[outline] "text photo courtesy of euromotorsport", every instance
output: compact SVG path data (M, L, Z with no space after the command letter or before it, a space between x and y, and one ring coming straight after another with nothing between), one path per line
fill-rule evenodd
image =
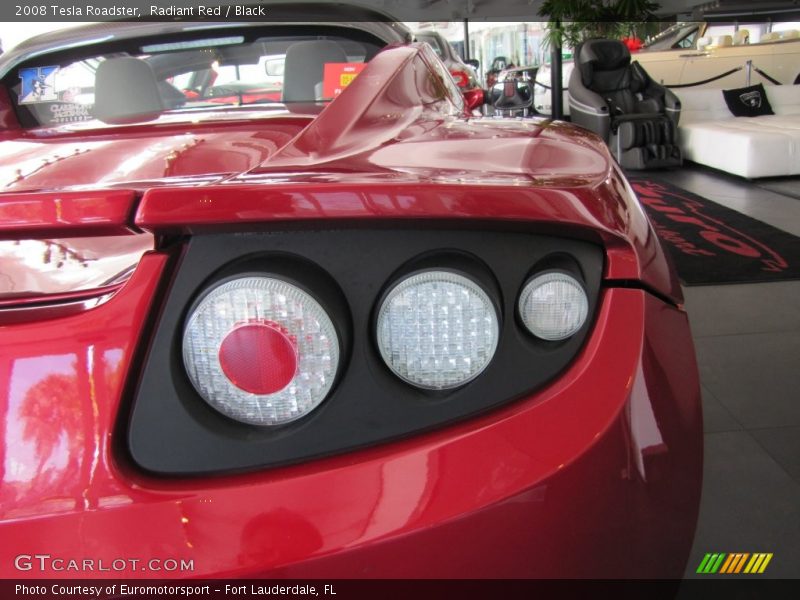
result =
M15 5L15 16L28 17L39 17L132 18L155 17L214 17L221 18L264 17L268 16L267 6L216 5L176 6L171 5L161 6L151 5L146 7L114 6L99 6L90 4L80 5L63 5L34 3L25 5L19 4Z
M37 585L16 584L15 593L16 597L29 596L43 596L49 594L53 596L83 596L87 597L116 596L147 596L156 595L196 597L208 596L214 593L235 596L259 596L263 595L278 596L335 596L336 592L333 585L329 584L320 585L300 584L289 585L268 583L243 585L225 584L212 586L208 584L202 585L180 584L152 585L142 584L72 585L66 584Z

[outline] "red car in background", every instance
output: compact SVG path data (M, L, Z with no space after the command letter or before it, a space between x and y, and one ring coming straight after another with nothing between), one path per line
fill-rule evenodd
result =
M441 33L434 31L419 31L414 34L415 41L428 43L447 68L456 83L463 93L467 107L471 110L479 110L484 103L485 93L476 72L478 61L470 61L475 64L469 64L463 61L453 47L444 37Z
M82 577L680 577L692 543L701 488L702 452L700 394L693 347L679 284L634 193L599 138L567 123L473 118L445 66L427 44L412 43L405 27L340 6L319 23L226 24L123 23L40 36L0 59L0 569L3 578ZM276 54L285 58L280 100L189 98L182 83L218 67L245 68ZM327 79L343 88L332 100L319 95ZM65 86L83 90L67 102L60 93Z

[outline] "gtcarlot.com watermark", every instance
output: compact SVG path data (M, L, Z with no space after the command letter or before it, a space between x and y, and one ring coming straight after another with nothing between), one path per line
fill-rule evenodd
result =
M179 572L194 571L194 559L153 558L144 560L136 558L117 558L110 560L87 558L75 558L59 557L48 554L20 554L15 557L14 562L15 568L20 571L84 573L103 572L120 572L135 571L158 572Z

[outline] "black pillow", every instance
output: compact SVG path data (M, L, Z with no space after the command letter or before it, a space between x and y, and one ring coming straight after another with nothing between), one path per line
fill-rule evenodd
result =
M737 117L743 116L750 117L775 114L769 102L763 84L759 84L741 88L727 90L723 90L723 94L727 105L732 114Z

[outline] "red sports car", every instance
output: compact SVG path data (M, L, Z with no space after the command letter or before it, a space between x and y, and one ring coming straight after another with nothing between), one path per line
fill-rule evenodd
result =
M338 8L317 24L284 22L243 24L111 23L38 37L1 57L0 75L0 577L9 578L78 577L680 577L695 530L702 474L701 408L694 352L678 282L631 188L598 137L567 123L473 118L447 70L428 45L412 43L405 27ZM206 97L207 83L238 91L272 83L262 69L264 56L284 59L279 98Z

